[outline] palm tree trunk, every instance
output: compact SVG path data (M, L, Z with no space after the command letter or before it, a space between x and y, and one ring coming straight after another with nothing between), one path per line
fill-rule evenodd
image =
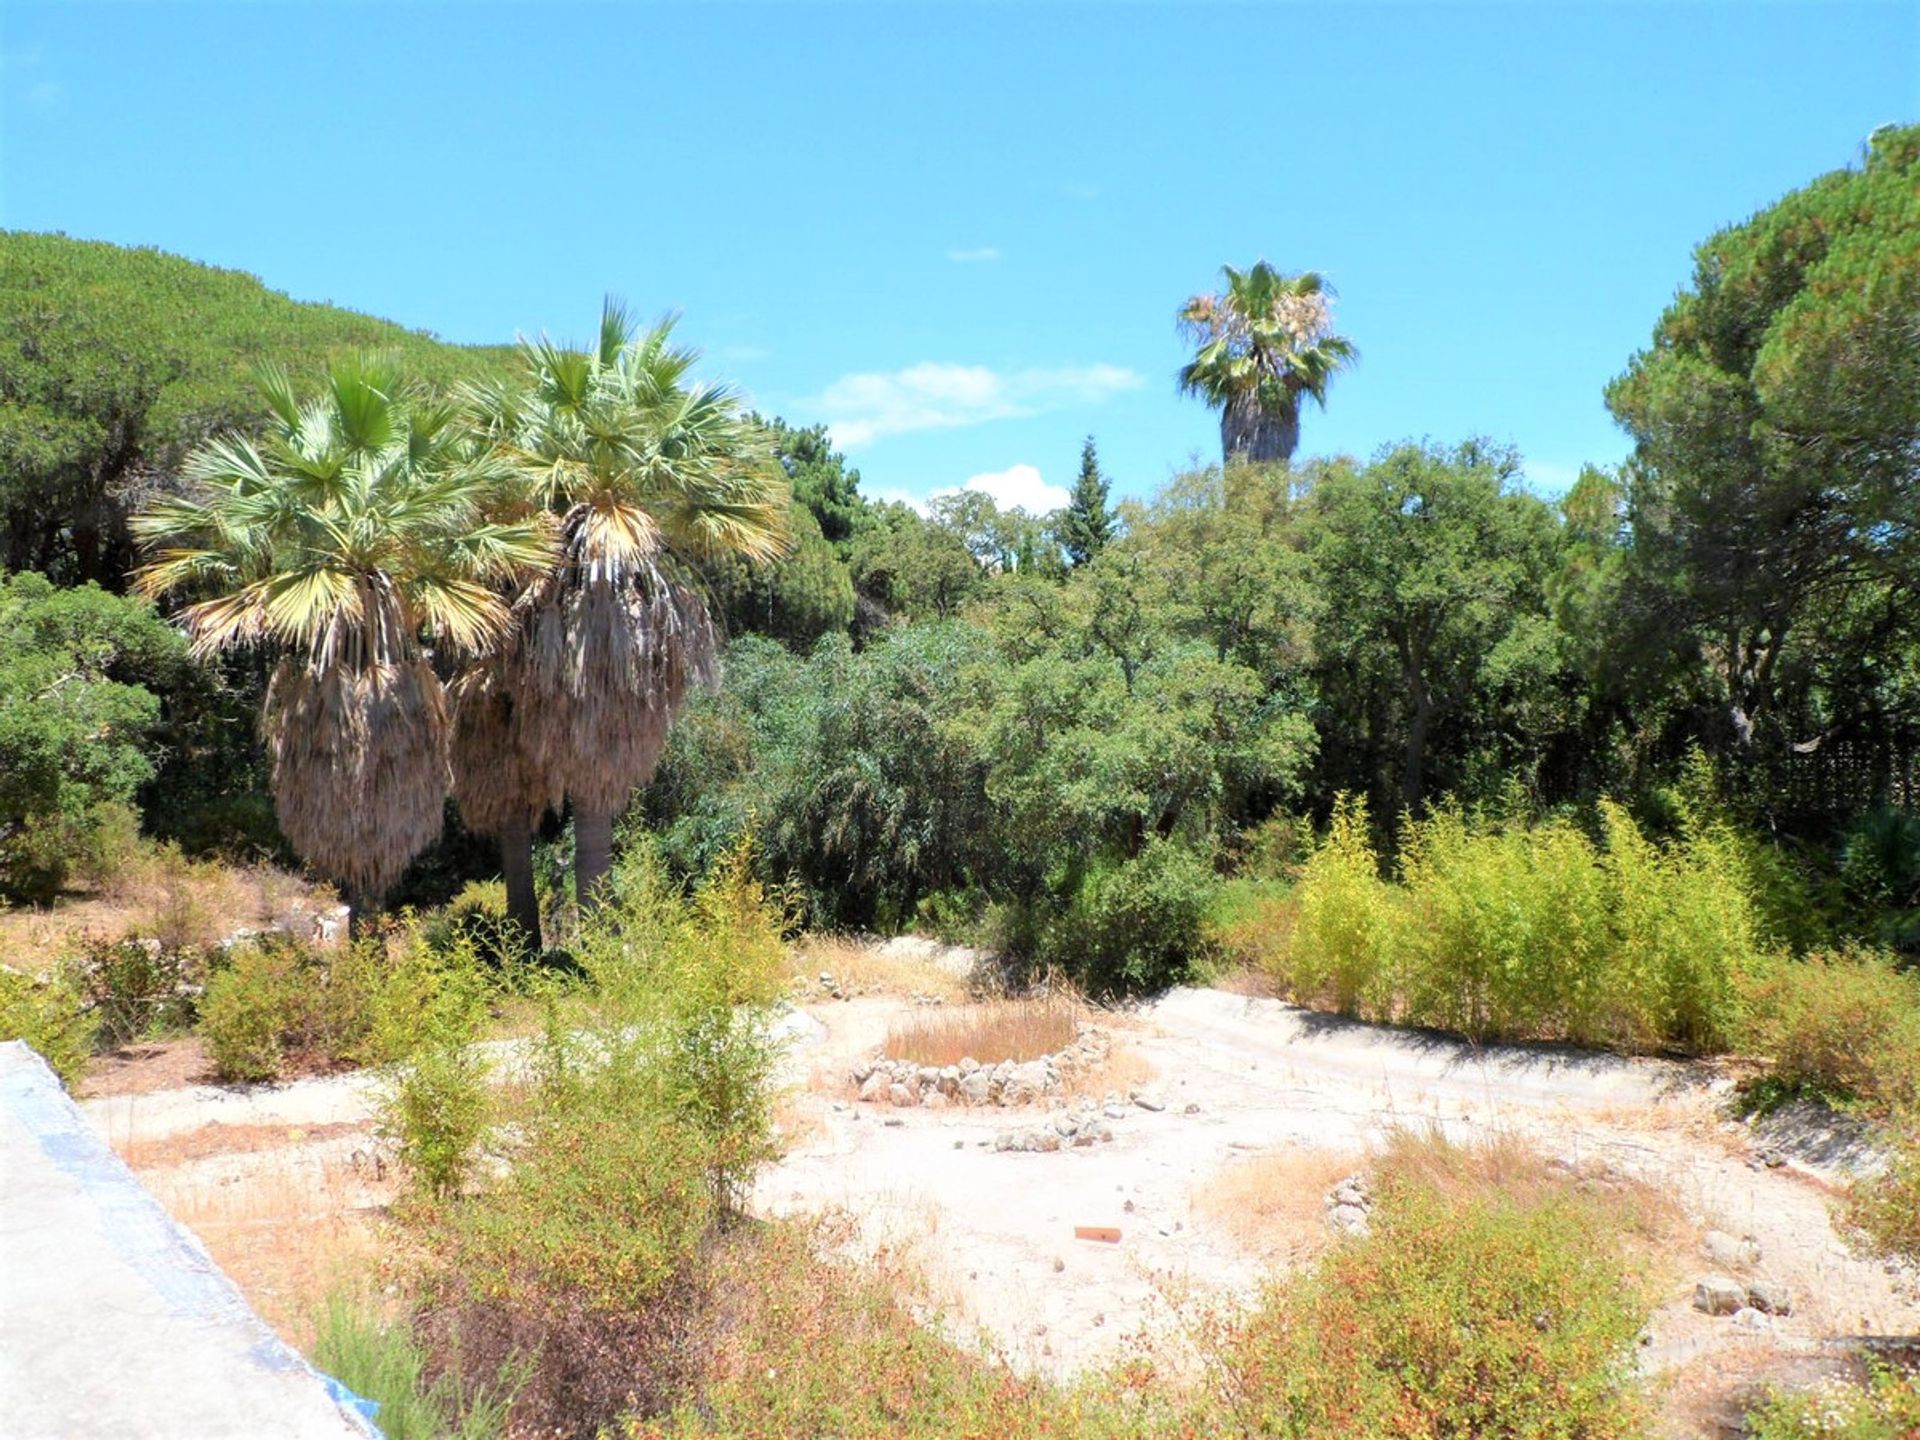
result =
M574 865L577 903L583 916L596 908L601 899L611 867L612 837L614 814L611 809L599 810L581 806L576 802L574 809L575 851Z
M1289 461L1299 441L1299 410L1297 398L1283 407L1268 408L1251 393L1232 397L1221 410L1223 458L1230 463L1235 459L1257 464Z
M503 823L498 838L502 873L506 888L508 918L516 930L515 942L527 953L538 954L542 948L541 921L532 860L532 826L527 816L519 815Z
M380 914L382 896L376 892L362 889L353 889L348 892L348 934L350 941L365 938L371 933L369 928Z

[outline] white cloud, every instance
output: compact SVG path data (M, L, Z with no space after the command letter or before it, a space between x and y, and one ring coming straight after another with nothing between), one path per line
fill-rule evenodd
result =
M947 251L947 258L954 263L967 264L994 262L1000 260L1000 252L997 247L985 246L974 248L951 249Z
M966 491L977 491L988 495L1000 510L1022 509L1037 517L1067 505L1071 496L1064 487L1044 481L1037 467L1022 462L999 472L989 472L972 476L960 488Z
M836 445L851 449L888 435L974 425L995 420L1035 415L1069 406L1098 404L1116 394L1140 388L1145 383L1138 374L1121 366L1103 365L998 372L988 367L926 362L891 373L864 372L846 375L831 383L820 395L802 402L808 410L825 415Z

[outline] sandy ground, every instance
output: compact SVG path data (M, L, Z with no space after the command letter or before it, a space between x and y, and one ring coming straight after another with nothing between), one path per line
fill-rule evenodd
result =
M1825 1336L1920 1332L1920 1297L1842 1243L1829 1218L1830 1188L1839 1177L1815 1157L1772 1167L1757 1162L1747 1128L1723 1118L1728 1082L1699 1067L1550 1050L1476 1050L1452 1041L1335 1020L1269 1000L1183 988L1119 1022L1124 1044L1157 1070L1164 1111L1129 1106L1109 1144L1049 1153L993 1152L993 1134L1022 1117L1002 1110L902 1110L852 1103L835 1080L879 1041L898 1006L863 1000L815 1010L828 1032L811 1052L818 1074L818 1123L758 1187L757 1202L770 1212L839 1208L860 1219L869 1243L905 1246L922 1262L933 1290L1020 1359L1065 1372L1112 1357L1129 1335L1164 1321L1166 1296L1249 1294L1275 1251L1209 1198L1234 1170L1269 1157L1363 1154L1393 1126L1439 1127L1456 1140L1516 1134L1548 1156L1646 1181L1678 1203L1688 1226L1753 1236L1762 1253L1754 1272L1792 1285L1797 1310L1756 1336L1691 1310L1692 1281L1716 1267L1695 1253L1672 1256L1671 1292L1651 1327L1648 1368L1671 1371L1717 1350L1809 1348ZM1324 1232L1322 1170L1297 1167L1314 1192L1289 1208L1309 1233L1303 1252ZM1074 1240L1075 1226L1117 1226L1119 1245Z
M1044 1120L1045 1110L888 1108L855 1101L846 1071L917 1007L905 999L874 996L810 1004L790 1018L782 1122L790 1150L760 1181L754 1203L764 1213L844 1212L856 1222L857 1244L906 1254L958 1331L976 1328L1014 1361L1066 1374L1116 1356L1131 1336L1166 1330L1173 1306L1243 1299L1276 1264L1313 1254L1327 1239L1321 1195L1393 1126L1438 1127L1458 1141L1507 1133L1571 1164L1642 1180L1672 1198L1684 1219L1643 1357L1649 1371L1707 1391L1816 1353L1828 1337L1920 1333L1920 1297L1909 1280L1848 1251L1828 1213L1847 1153L1829 1137L1784 1131L1761 1138L1724 1116L1731 1081L1704 1067L1540 1049L1477 1050L1450 1040L1329 1019L1268 999L1184 988L1131 1012L1104 1018L1126 1056L1130 1085L1145 1070L1165 1109L1126 1104L1109 1143L1049 1153L995 1152L995 1133ZM370 1131L375 1094L370 1078L346 1074L239 1092L205 1085L90 1100L82 1109L164 1203L202 1236L284 1333L298 1333L290 1299L320 1262L309 1255L281 1274L255 1252L298 1253L273 1237L290 1214L333 1227L342 1245L366 1245L361 1222L391 1197ZM1755 1333L1693 1311L1692 1282L1715 1267L1692 1247L1708 1227L1754 1237L1762 1257L1752 1273L1792 1285L1796 1310ZM1074 1239L1076 1225L1118 1228L1118 1244Z

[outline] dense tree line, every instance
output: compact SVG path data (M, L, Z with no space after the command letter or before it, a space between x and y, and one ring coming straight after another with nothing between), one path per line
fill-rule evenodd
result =
M1504 813L1585 813L1611 795L1658 827L1667 786L1711 761L1723 803L1839 914L1912 940L1920 893L1920 825L1912 821L1920 704L1915 513L1920 444L1920 128L1878 132L1862 164L1826 176L1699 247L1692 277L1606 395L1636 448L1619 469L1590 468L1556 501L1523 486L1520 456L1485 440L1391 444L1370 457L1294 458L1301 405L1355 359L1317 278L1255 265L1179 312L1196 349L1180 383L1221 410L1223 460L1117 506L1091 438L1066 508L1032 516L963 490L915 507L871 501L824 429L740 416L721 449L760 457L784 513L779 543L670 542L656 578L635 569L630 601L690 638L710 616L724 677L668 730L662 716L585 754L498 730L504 671L455 662L461 646L409 611L422 663L455 689L454 725L495 723L492 755L546 756L491 795L454 761L454 792L468 826L524 844L570 815L589 870L603 865L607 819L664 753L642 809L645 835L683 875L699 874L751 827L769 879L798 881L812 919L855 927L924 924L976 934L1108 984L1151 982L1178 970L1221 875L1270 867L1343 794L1363 796L1386 845L1405 818L1453 805ZM373 341L398 358L430 415L446 395L495 460L569 479L535 504L579 546L624 491L654 525L657 495L576 445L623 383L630 415L652 415L633 387L679 392L680 374L613 380L628 349L511 353L453 347L152 253L8 234L9 279L0 289L0 482L9 569L120 588L132 556L126 511L195 480L182 459L211 432L270 433L256 362L279 357L306 377ZM269 664L249 647L220 670L130 643L87 675L145 690L95 730L110 751L69 768L112 778L39 789L0 823L20 847L38 805L67 815L171 784L166 825L211 815L195 838L215 845L268 777L239 720L263 698ZM585 603L480 565L467 577L518 616ZM514 617L468 651L511 656L537 632ZM183 743L177 717L221 717L226 741ZM0 712L14 730L41 723L22 681ZM415 830L435 831L437 801L422 792Z

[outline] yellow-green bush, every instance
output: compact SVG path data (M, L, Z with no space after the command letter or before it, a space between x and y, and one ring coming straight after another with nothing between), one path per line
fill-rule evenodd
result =
M538 1353L516 1411L516 1424L538 1433L592 1433L630 1407L668 1404L692 1362L683 1343L703 1251L770 1151L773 1048L768 1027L784 974L783 917L752 878L751 856L743 849L722 860L690 900L669 884L643 848L636 847L617 869L609 896L584 920L576 954L586 980L564 1014L552 1004L534 1082L505 1117L516 1140L511 1170L496 1184L445 1206L430 1235L439 1266L437 1313L459 1329L459 1364L482 1384L512 1352Z
M95 1023L81 996L60 978L42 979L0 965L0 1041L21 1040L34 1049L69 1087L80 1083L94 1049Z
M1457 812L1445 811L1413 829L1403 857L1397 985L1405 1012L1419 1023L1457 1031L1473 1038L1549 1036L1587 1042L1605 1037L1608 894L1592 845L1576 828L1562 821L1496 830L1478 829Z
M1448 809L1406 827L1398 883L1382 880L1360 801L1342 800L1326 836L1308 860L1291 902L1294 922L1273 962L1274 973L1299 999L1355 1015L1447 1029L1481 1040L1550 1039L1642 1049L1708 1050L1726 1044L1737 1024L1743 981L1760 967L1763 955L1742 865L1728 832L1704 824L1672 846L1646 840L1623 809L1603 804L1604 847L1565 820L1497 826Z
M1619 1042L1650 1047L1667 1045L1701 1053L1728 1042L1737 1023L1737 997L1742 978L1761 963L1757 918L1737 848L1730 833L1718 825L1694 826L1678 844L1661 847L1646 839L1622 807L1602 801L1614 939L1609 979L1634 997L1634 1014L1628 1022L1640 1033L1622 1033Z
M1769 1085L1777 1091L1810 1093L1832 1099L1858 1099L1880 1108L1920 1102L1920 974L1899 971L1885 954L1864 949L1793 957L1775 956L1744 980L1740 1046L1769 1060Z
M201 1001L198 1029L221 1080L244 1083L279 1078L286 1058L297 1057L314 1064L358 1063L374 1056L370 1045L376 998L388 972L385 937L372 937L329 952L284 933L255 936L235 947L211 975Z
M1282 963L1282 976L1300 995L1324 1002L1346 1015L1391 1011L1391 977L1404 927L1399 895L1382 880L1368 833L1368 815L1364 799L1344 797L1336 806L1327 836L1307 860L1297 892L1297 912Z

